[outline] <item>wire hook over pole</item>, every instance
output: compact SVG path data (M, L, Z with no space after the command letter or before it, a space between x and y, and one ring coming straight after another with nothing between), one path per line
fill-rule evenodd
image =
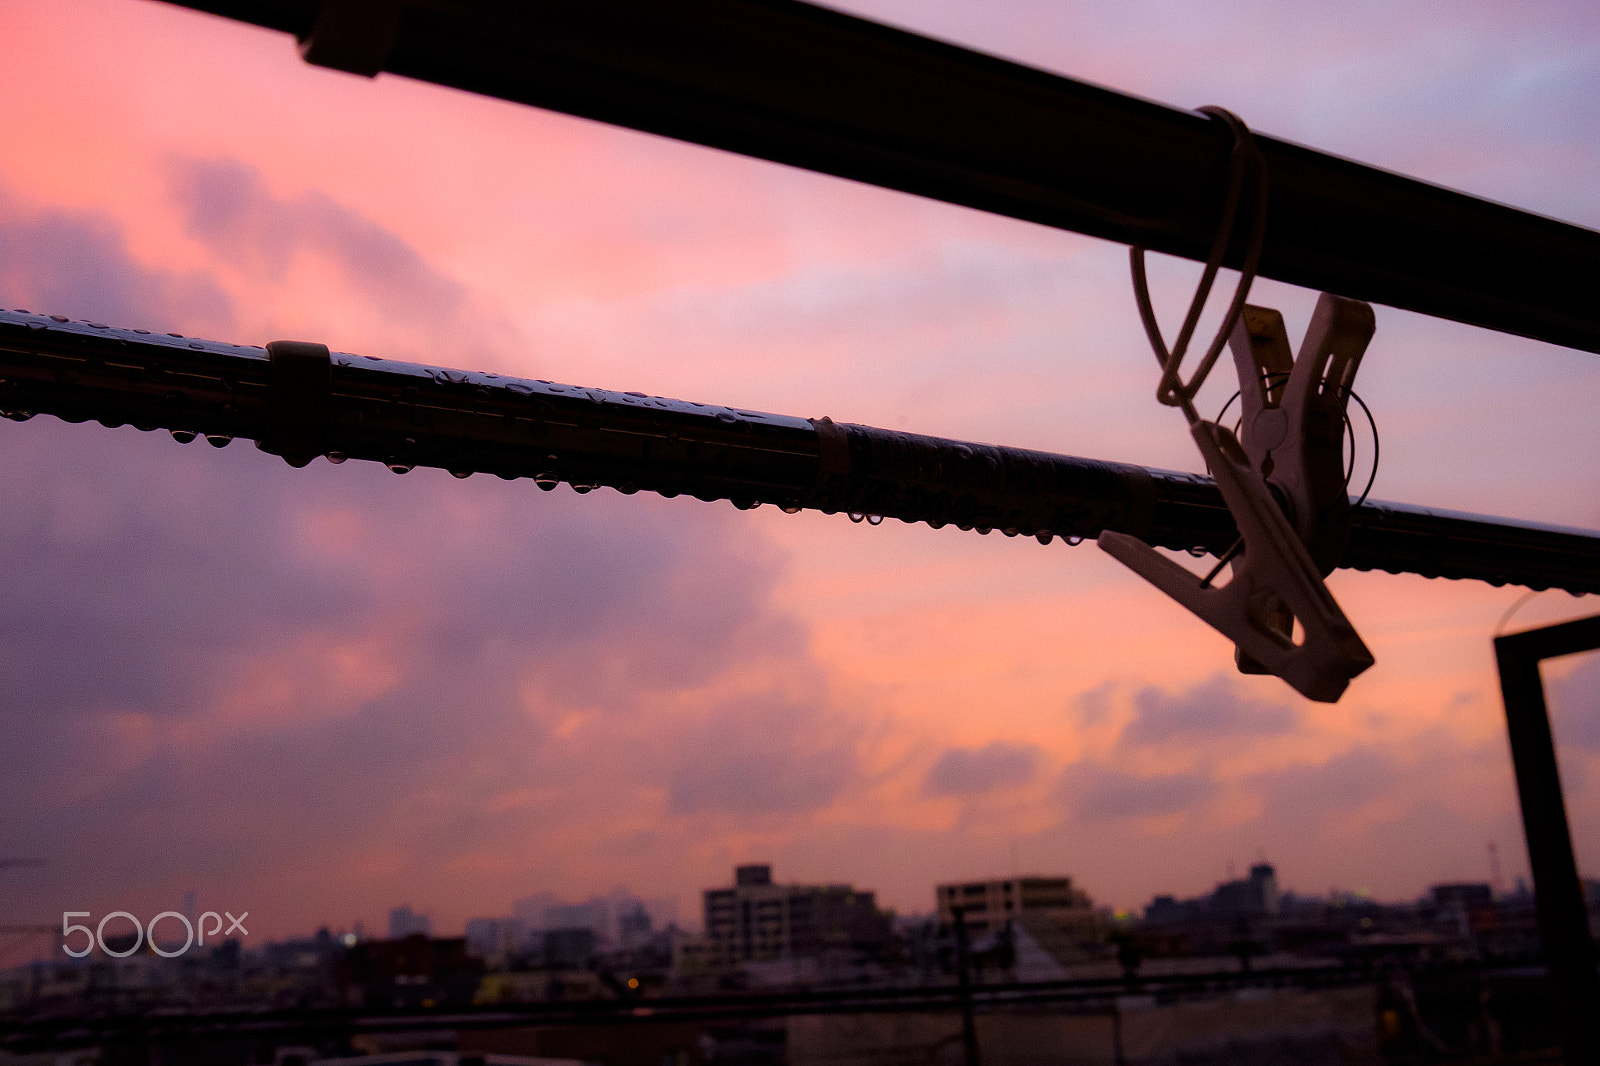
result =
M1164 405L1181 407L1191 425L1201 420L1192 402L1224 348L1244 307L1257 270L1264 238L1268 193L1268 177L1265 159L1247 125L1236 115L1222 107L1206 106L1197 111L1225 124L1233 134L1234 145L1230 158L1227 192L1212 247L1183 323L1170 351L1162 336L1149 294L1145 262L1145 248L1136 245L1129 249L1134 291L1144 329L1163 371L1156 397ZM1219 330L1186 383L1180 371L1191 340L1233 237L1247 186L1253 186L1254 193L1246 251L1238 282Z

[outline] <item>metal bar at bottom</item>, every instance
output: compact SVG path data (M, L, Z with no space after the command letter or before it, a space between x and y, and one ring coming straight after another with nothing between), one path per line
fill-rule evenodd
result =
M1564 1057L1568 1065L1600 1063L1600 982L1583 893L1574 855L1540 669L1542 659L1600 649L1600 620L1599 616L1499 637L1494 640L1524 829L1535 888L1539 933L1560 1027Z

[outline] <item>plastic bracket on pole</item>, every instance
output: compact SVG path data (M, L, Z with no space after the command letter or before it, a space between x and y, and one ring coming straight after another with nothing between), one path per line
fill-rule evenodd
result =
M257 444L261 449L279 455L292 466L303 467L327 451L327 432L332 383L332 362L329 348L319 343L275 340L267 345L270 361L270 387L266 434Z

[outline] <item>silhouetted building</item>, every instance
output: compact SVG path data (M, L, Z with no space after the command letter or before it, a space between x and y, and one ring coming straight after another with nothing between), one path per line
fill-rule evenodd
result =
M945 884L936 887L936 901L941 927L952 924L955 907L961 907L968 931L975 935L999 930L1021 913L1046 914L1070 920L1092 913L1092 902L1086 893L1073 885L1070 877L1024 877L1011 879Z
M1501 908L1496 905L1491 886L1486 882L1462 882L1432 885L1420 904L1418 913L1433 930L1446 934L1465 945L1472 954L1480 954L1489 949L1497 954L1507 950L1507 938L1503 933ZM1534 908L1530 899L1523 909L1529 921L1512 924L1528 926L1522 940L1531 941L1525 946L1537 951Z
M465 938L470 953L493 964L502 964L511 957L524 951L528 945L528 930L520 919L513 917L490 918L480 917L468 919L465 928Z
M649 913L641 901L628 908L621 910L617 916L618 945L624 949L631 949L649 940L652 929L652 921Z
M415 1008L442 1005L470 1005L484 970L482 961L468 955L464 938L432 939L418 933L402 939L359 943L347 951L340 968L345 982L368 1008L387 1007Z
M721 962L763 961L794 957L815 956L836 951L877 951L891 938L891 920L876 908L874 892L857 890L849 885L779 885L772 882L769 864L738 866L733 887L704 891L705 935L713 955Z
M1218 885L1209 898L1208 909L1213 916L1220 918L1237 917L1254 918L1277 914L1279 907L1279 892L1274 868L1268 863L1258 863L1251 866L1248 878L1224 882Z
M596 932L591 928L580 926L547 930L543 936L543 952L545 965L558 968L580 969L587 968L597 953L598 939Z
M1155 896L1145 910L1142 933L1148 941L1166 944L1169 950L1196 953L1218 952L1239 953L1264 951L1279 923L1282 900L1274 867L1264 862L1252 865L1247 878L1224 881L1203 897L1179 901L1171 895Z
M648 940L652 930L673 922L676 916L676 901L671 896L645 901L620 887L603 896L596 896L582 902L565 902L552 893L542 893L517 901L513 906L513 919L506 920L515 923L514 935L507 939L511 952L517 951L530 941L537 948L543 931L556 929L588 928L596 934L598 948L603 951L626 950Z
M592 930L598 941L610 941L612 928L612 908L611 901L602 897L596 897L580 903L556 903L547 907L544 913L543 927L547 930L584 929Z
M1251 866L1249 878L1221 882L1208 896L1180 901L1169 895L1156 895L1145 910L1145 922L1154 925L1172 925L1200 922L1225 922L1240 919L1256 919L1278 914L1280 907L1280 895L1274 868L1270 864L1260 863Z
M1019 928L1058 961L1074 961L1083 957L1105 938L1103 923L1087 893L1073 885L1071 878L1035 876L937 885L935 891L939 928L947 936L952 928L956 909L960 908L968 933L975 944L982 944L986 937L1012 937Z
M1429 898L1434 905L1441 908L1456 908L1468 911L1478 908L1485 908L1493 905L1493 896L1491 887L1488 883L1478 882L1452 883L1432 885L1429 890Z
M427 937L432 936L432 924L429 915L416 913L407 904L396 907L389 912L389 939L398 940L415 935Z

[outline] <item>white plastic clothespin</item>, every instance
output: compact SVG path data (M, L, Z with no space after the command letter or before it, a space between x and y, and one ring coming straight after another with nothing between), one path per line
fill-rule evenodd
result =
M1232 580L1220 588L1197 576L1133 536L1108 530L1099 535L1098 545L1236 643L1240 670L1275 674L1311 700L1335 703L1353 679L1375 661L1321 579L1341 559L1348 541L1350 510L1343 469L1343 436L1350 386L1375 326L1370 304L1323 293L1297 359L1292 357L1280 313L1246 305L1229 338L1241 384L1243 444L1228 428L1203 420L1192 420L1191 433L1238 527L1241 542L1223 558L1232 564Z

